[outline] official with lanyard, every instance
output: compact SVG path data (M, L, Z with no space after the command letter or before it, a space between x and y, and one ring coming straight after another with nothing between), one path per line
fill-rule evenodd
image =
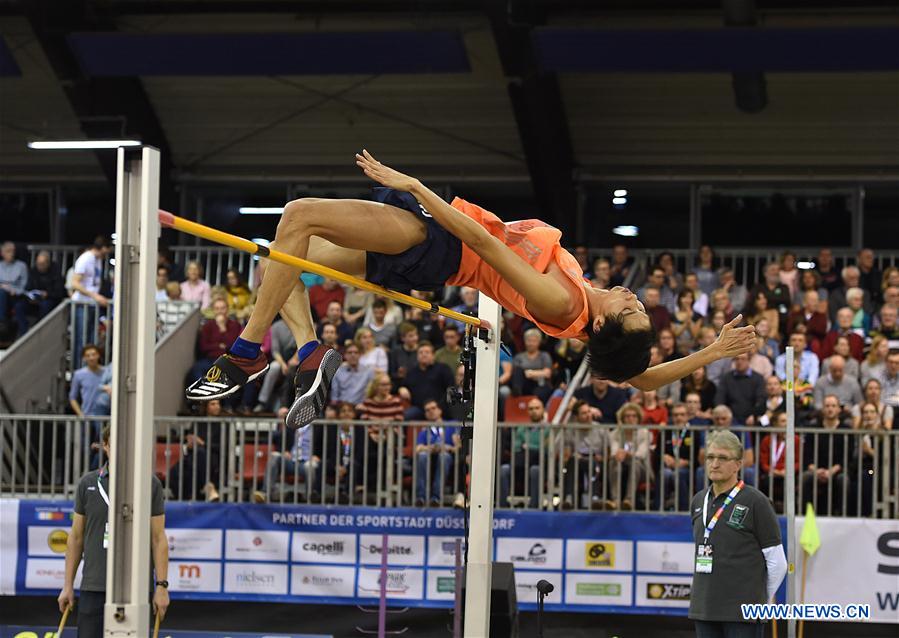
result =
M103 638L103 621L105 600L107 555L109 544L108 514L109 510L109 467L108 462L102 469L89 472L81 478L76 492L72 525L67 539L64 586L58 598L60 612L75 604L74 586L79 566L83 559L83 567L77 607L78 638ZM163 490L159 479L152 475L151 518L151 541L155 580L151 585L153 611L164 616L169 604L167 573L168 569L168 544L165 532ZM109 426L105 426L101 437L105 457L109 459Z
M693 497L690 509L695 550L694 555L689 617L695 620L697 638L761 638L764 634L764 624L743 619L741 605L770 602L785 576L787 567L778 520L769 499L756 489L739 478L743 455L743 446L738 437L728 430L715 430L707 436L705 461L707 474L711 484Z

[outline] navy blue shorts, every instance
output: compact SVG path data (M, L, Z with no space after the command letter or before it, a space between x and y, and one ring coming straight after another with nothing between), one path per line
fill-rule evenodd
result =
M366 281L400 291L416 290L431 291L442 288L447 280L457 273L461 262L462 242L437 223L411 194L388 188L378 187L373 189L373 200L406 210L424 221L427 235L424 241L399 254L391 255L367 251L366 262Z

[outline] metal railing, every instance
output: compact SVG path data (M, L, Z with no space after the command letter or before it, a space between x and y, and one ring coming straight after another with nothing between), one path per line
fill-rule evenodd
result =
M441 433L446 445L419 447L416 442L424 431L426 442L438 435L429 423L335 422L317 421L298 435L312 437L308 447L295 448L296 431L287 430L274 418L156 418L155 471L172 500L264 501L291 504L462 507L467 484L468 462L454 437ZM707 485L699 442L711 426L692 426L681 432L673 426L624 426L589 424L535 425L502 423L496 462L496 507L507 508L688 513L691 497ZM825 430L818 428L797 428L797 512L804 512L806 503L813 502L820 516L899 518L899 431ZM72 498L80 475L104 462L98 435L109 417L10 415L0 418L0 496L39 498ZM763 459L759 455L766 437L784 434L773 428L732 428L749 446L741 477L770 498L779 514L784 514L783 473L773 471L781 457ZM527 449L512 447L518 433L538 443ZM779 445L764 445L774 457Z

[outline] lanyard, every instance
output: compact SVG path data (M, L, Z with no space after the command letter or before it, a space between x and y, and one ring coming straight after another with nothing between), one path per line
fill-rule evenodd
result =
M744 486L744 481L740 480L735 486L728 495L724 502L709 521L704 530L704 543L708 545L708 540L712 531L715 527L721 515L729 504L731 503ZM708 506L710 501L710 497L713 489L710 485L706 494L703 507L703 522L707 517Z
M775 446L771 448L772 459L771 468L775 469L780 459L783 454L785 446L785 440L778 440L775 445Z
M102 485L101 479L104 473L102 470L98 475L97 481L98 489L101 497L108 507L109 505L109 499L108 495L106 491Z

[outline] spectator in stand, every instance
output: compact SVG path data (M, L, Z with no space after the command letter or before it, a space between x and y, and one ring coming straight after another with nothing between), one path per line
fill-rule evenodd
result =
M592 285L598 288L607 289L611 287L610 281L611 273L611 266L609 260L605 258L596 258L593 263L593 270Z
M684 404L687 410L687 416L688 420L691 425L708 425L712 423L712 409L704 410L702 407L701 397L699 393L693 392L689 392L685 395Z
M582 244L574 247L573 255L577 261L579 266L580 267L585 278L589 278L590 264L588 248Z
M873 251L869 248L863 248L858 252L856 262L860 275L859 282L859 286L869 294L869 299L875 304L881 302L881 282L882 274L877 270Z
M315 427L311 424L292 430L284 427L282 417L279 435L294 439L285 452L272 452L268 458L263 485L263 490L254 492L253 498L256 503L274 502L278 501L282 503L286 501L282 488L282 478L293 480L295 484L293 495L293 502L303 501L312 503L320 499L318 488L320 484L321 459L314 454L314 437ZM295 485L301 478L306 488L303 492L298 492ZM281 410L286 416L286 408Z
M816 264L816 273L820 276L821 284L829 293L840 287L841 283L841 277L835 268L832 251L830 248L822 248L819 252Z
M168 300L167 288L169 281L169 272L167 266L158 266L156 276L156 284L155 301L159 302Z
M709 411L714 407L717 390L717 385L707 378L707 372L705 366L700 366L689 375L682 380L679 401L685 401L687 394L694 393L699 394L701 401L701 411Z
M756 314L760 311L758 298L759 293L763 293L767 302L764 309L777 313L778 317L777 326L785 325L792 299L789 288L780 281L780 265L774 261L766 265L764 269L764 280L756 285L750 290L749 295L755 305L755 311L748 314ZM772 321L773 334L777 334L777 330Z
M326 321L321 325L320 332L320 342L330 348L336 350L342 355L343 349L344 348L343 343L339 341L337 330L334 325Z
M516 486L523 486L529 497L529 507L535 509L539 507L542 488L540 481L540 451L548 449L550 429L547 425L544 404L535 396L528 401L527 407L530 426L521 425L515 428L512 435L512 449ZM504 462L501 466L500 481L500 506L508 506L508 498L512 491L512 464Z
M856 287L846 291L846 301L847 307L853 312L852 329L863 338L867 335L871 328L872 320L872 316L864 309L864 299L865 291L860 288Z
M355 409L349 404L341 403L336 406L327 405L323 415L325 421L339 421L337 425L320 423L313 426L313 456L322 459L322 470L318 476L327 483L322 486L321 492L327 490L327 484L333 484L337 504L350 504L349 493L350 481L353 468L353 426L348 422L356 419ZM327 496L328 502L335 503L331 496ZM364 437L364 433L360 431L360 443Z
M435 359L438 363L442 363L454 371L460 365L460 357L462 353L461 338L461 334L458 328L453 324L447 324L443 331L443 341L444 345L435 352Z
M344 321L354 330L369 312L375 298L374 293L356 288L350 288L346 293L344 304Z
M672 330L662 330L658 332L658 344L661 360L659 363L672 361L683 357L683 355L677 350L677 345L676 338Z
M750 368L755 372L759 374L764 378L771 376L774 372L773 361L769 359L760 353L760 349L763 345L764 340L759 336L749 353L750 359Z
M661 429L662 441L661 445L663 452L662 456L664 491L664 510L686 511L689 506L690 495L695 491L691 489L690 478L698 464L699 440L699 433L691 430L686 405L677 402L672 409L672 424Z
M769 375L765 380L766 401L765 402L765 412L759 419L760 426L768 426L774 423L774 417L779 412L785 411L784 394L783 385L776 375Z
M44 317L66 297L64 282L59 265L51 261L50 252L41 249L36 256L34 267L30 269L26 291L26 295L28 299L29 308L36 308L38 321Z
M690 272L685 276L684 285L684 289L692 291L695 299L692 309L704 318L709 316L710 312L710 300L709 296L699 288L699 281L696 273Z
M782 434L775 432L762 437L759 447L760 489L774 501L774 510L784 512L784 487L786 471L786 437ZM775 427L786 430L787 425L787 416L785 412L781 411L776 413L772 422ZM801 447L799 435L794 435L795 454L794 463L794 473L798 473L800 466L799 452Z
M714 269L714 262L715 256L712 247L708 245L702 245L699 249L697 262L693 270L697 277L700 290L710 297L717 286L718 280L718 276Z
M757 291L750 301L746 308L747 316L747 323L756 327L764 321L766 326L765 338L779 345L781 336L780 331L782 323L780 314L776 310L769 307L769 302L766 294L761 291Z
M736 314L731 306L729 296L725 290L721 289L716 289L711 296L711 308L710 312L714 314L719 312L723 313L723 321L726 323L733 319Z
M73 291L72 300L75 304L73 308L74 314L74 334L72 352L73 361L81 360L81 348L86 339L91 340L95 337L97 321L101 308L106 308L110 304L110 299L100 294L103 266L110 251L109 240L103 236L98 236L91 247L79 256L73 267L72 286Z
M827 315L820 311L820 304L818 292L814 290L808 290L803 293L802 307L793 309L787 319L787 333L792 334L801 325L805 326L805 331L811 350L817 353L821 351L822 345L827 333ZM812 271L807 270L803 273L811 273Z
M610 285L614 287L622 285L630 273L632 267L635 259L629 255L627 246L619 243L612 246L612 258L610 266Z
M711 362L707 366L707 373L706 375L711 382L717 385L722 375L731 369L732 365L732 359L728 357ZM710 326L704 326L700 331L700 335L697 345L697 350L702 349L715 342L718 333Z
M614 499L613 503L607 503L608 509L614 509L616 505L621 511L631 511L638 497L643 495L642 488L638 493L638 487L653 480L653 473L650 460L650 451L652 436L648 428L634 429L643 422L643 411L637 403L625 403L616 413L616 421L619 426L611 432L609 453L610 459L610 491Z
M417 365L407 371L405 381L399 392L400 397L412 404L406 411L405 416L407 420L421 420L424 416L424 410L425 402L432 399L439 402L444 400L446 396L446 390L455 383L453 371L443 364L435 362L433 345L426 341L422 341L418 344L417 357Z
M397 327L403 322L405 318L404 309L391 299L384 297L376 296L374 301L366 313L364 323L368 325L376 323L374 311L375 302L382 301L384 305L383 323L394 328L390 334L391 339L395 336ZM424 298L433 293L421 293L417 291L410 291ZM432 302L432 299L427 300Z
M830 316L831 320L834 320L838 311L848 305L848 291L853 288L859 288L860 278L860 270L855 266L846 266L841 270L842 282L842 286L832 291L828 301ZM863 298L861 307L869 313L872 309L869 292L863 290Z
M851 490L844 459L851 461L854 455L846 446L851 444L851 439L847 435L851 429L849 422L842 415L839 399L833 395L824 397L822 411L812 419L811 427L819 428L820 432L807 435L804 447L804 461L805 469L802 479L802 506L801 511L805 511L807 504L813 502L817 513L824 516L843 515L848 514L843 498L844 493Z
M813 386L817 383L820 372L820 364L818 359L812 352L807 350L807 342L805 334L800 332L794 332L790 337L789 344L794 350L794 373L797 381ZM781 381L786 381L786 352L775 358L775 373Z
M849 307L839 309L836 314L836 322L832 330L828 332L821 346L819 356L823 359L832 355L838 337L844 336L849 340L851 356L861 363L863 359L864 342L863 338L853 331L852 324L854 313Z
M828 290L822 286L820 275L815 270L807 269L801 271L799 278L799 288L793 296L793 306L802 306L807 305L805 299L805 293L812 291L817 292L819 305L811 310L821 312L826 311L826 305L829 295Z
M683 287L683 275L677 270L673 254L667 251L659 253L657 262L663 269L665 273L665 285L673 292L678 290ZM673 295L671 299L672 303L668 308L671 313L675 310L673 304L674 298Z
M815 408L822 409L825 396L837 396L843 409L848 409L862 400L862 393L857 378L853 378L845 374L846 360L838 354L834 354L829 359L829 373L820 377L814 387Z
M646 313L648 314L656 331L669 328L671 324L671 316L667 308L661 304L660 292L658 288L650 287L644 287L643 300Z
M174 260L170 248L166 245L163 244L159 246L157 254L157 265L166 267L170 275L170 279L174 281L182 281L185 277L184 269L179 266Z
M274 406L269 403L273 394L285 378L291 378L299 364L297 345L291 331L284 320L279 318L270 328L272 360L269 369L265 374L254 411L258 413L272 410Z
M574 400L571 411L571 419L578 427L578 438L576 446L577 484L584 494L590 494L591 509L601 509L603 505L601 495L604 458L608 444L606 432L597 426L597 422L593 418L593 409L584 401Z
M387 372L389 365L387 353L385 349L376 343L375 337L372 331L366 327L357 329L354 341L359 348L360 358L359 362L361 366L370 368L377 371Z
M876 404L864 403L861 407L861 421L860 428L866 432L861 439L861 515L888 519L895 518L891 504L893 500L892 487L896 478L896 461L893 450L892 437L888 437L889 430L881 419Z
M342 308L346 294L344 289L335 279L325 278L322 283L309 288L308 293L310 306L316 319L320 320L324 318L328 315L328 307L331 302L338 302Z
M885 337L888 341L891 348L895 348L899 347L899 324L897 324L897 309L891 306L885 304L875 317L876 327L869 332L871 339L881 336Z
M733 270L729 268L722 268L718 271L720 289L723 289L728 295L733 313L738 313L742 311L746 303L747 295L747 291L746 287L736 282L735 276Z
M730 373L723 376L717 390L715 401L717 405L726 405L730 408L737 423L750 426L756 425L758 419L765 411L765 383L761 376L754 373L749 366L749 359L748 354L742 354L733 358L734 367Z
M560 389L567 388L567 384L573 379L587 353L587 345L577 337L558 340L552 355L554 366L554 386Z
M694 347L703 323L703 316L694 310L695 302L694 292L689 289L679 291L677 298L677 310L671 317L671 331L676 338L678 352L689 351Z
M452 476L454 461L461 447L461 440L458 427L448 427L444 425L440 404L433 398L424 403L425 416L428 426L420 430L417 436L415 449L417 470L415 506L423 507L427 501L432 506L438 506L442 504L444 488L448 479ZM431 480L427 481L429 475Z
M617 410L627 402L628 395L626 391L620 388L612 386L608 380L592 377L590 386L581 388L575 391L574 397L589 404L596 411L592 414L595 421L602 423L614 423Z
M111 393L111 370L101 365L102 354L99 348L93 344L86 344L82 351L84 366L74 371L69 394L69 403L74 413L80 417L102 415L109 415L109 397ZM94 441L99 441L99 426L97 426Z
M838 356L842 357L845 363L844 369L845 375L857 381L860 379L860 369L859 362L851 357L848 338L844 336L839 336L834 347L834 354L822 361L821 366L821 375L825 375L829 373L830 363L834 356Z
M399 325L398 330L401 342L391 350L388 358L389 364L388 372L397 387L401 386L408 370L417 365L417 348L419 341L419 335L417 327L413 324L408 322L404 322Z
M548 353L540 349L542 334L537 328L531 328L524 333L525 350L513 356L513 374L511 384L513 395L519 396L526 395L536 395L545 405L553 391L551 383L552 371L552 360Z
M749 323L755 325L757 334L759 339L759 349L760 353L768 358L773 363L778 355L781 351L779 339L775 337L771 331L771 325L767 318L760 318L757 322L749 321Z
M7 324L11 312L17 327L17 336L22 337L28 328L26 313L28 298L25 294L28 281L28 267L24 262L15 258L16 251L15 244L9 240L0 245L0 254L3 258L0 262L0 332L6 332Z
M638 298L646 305L647 301L647 291L654 289L659 290L659 299L655 306L661 305L669 313L673 313L677 307L677 302L676 289L672 289L668 286L665 271L661 266L656 265L652 267L650 274L647 278L646 283L637 293Z
M890 350L890 346L888 341L883 335L878 335L873 338L869 352L865 359L862 363L860 369L860 378L862 383L866 383L871 379L880 379L885 368L887 356Z
M375 345L389 348L395 336L399 322L393 323L387 321L388 305L386 301L381 298L377 298L373 303L371 309L371 320L365 323L364 328L357 329L356 335L359 336L359 331L364 329L369 331L373 335Z
M639 393L639 404L643 410L643 423L649 425L663 425L668 422L669 410L667 406L659 401L657 390L646 390ZM637 399L638 397L632 397L632 400Z
M252 294L238 270L231 268L226 272L226 283L225 287L226 297L231 314L241 320L247 317L250 313L252 309L251 302Z
M864 398L862 402L852 407L851 412L853 420L853 429L857 429L861 426L862 420L861 407L865 404L870 404L875 406L880 421L887 430L891 430L894 422L894 411L892 407L887 405L882 402L881 384L878 379L871 379L864 385Z
M462 303L453 307L452 310L466 315L477 316L478 310L478 292L475 288L467 287L461 287L460 296ZM455 325L460 331L464 331L465 326L462 322L452 319L446 319L446 325Z
M354 406L362 402L369 384L374 377L375 372L372 368L360 365L360 347L354 342L350 342L345 348L343 357L344 361L335 374L331 387L331 403L346 402Z
M895 409L899 409L899 350L890 350L887 356L885 368L880 377L882 391L884 403L891 406Z
M415 325L418 331L419 340L427 340L434 344L440 343L442 339L443 317L435 315L418 308L407 308L405 321Z
M326 322L334 326L337 334L336 338L338 343L342 344L354 338L355 332L352 326L343 319L343 308L340 302L336 301L332 301L327 304L327 309L323 319L319 320L322 327ZM319 328L319 335L321 335L321 328Z
M676 379L670 383L657 388L657 394L660 400L664 405L669 406L679 399L681 391L681 379ZM657 344L650 347L650 366L660 365L663 361L661 349Z
M182 300L188 301L200 304L201 309L204 310L211 305L211 289L210 285L203 277L203 271L201 265L196 261L189 261L185 269L186 275L186 279L180 284Z
M788 288L791 299L794 298L799 289L799 271L796 267L796 255L790 251L786 251L781 255L779 276L780 282Z
M403 402L399 396L391 393L392 383L390 378L385 372L375 372L365 392L366 397L363 402L356 407L362 420L395 422L404 420L404 409Z
M200 329L199 336L199 346L200 358L194 365L189 373L191 379L199 378L206 373L216 359L226 353L240 334L241 326L237 321L229 317L229 309L228 302L218 297L212 304L213 318L204 322Z

